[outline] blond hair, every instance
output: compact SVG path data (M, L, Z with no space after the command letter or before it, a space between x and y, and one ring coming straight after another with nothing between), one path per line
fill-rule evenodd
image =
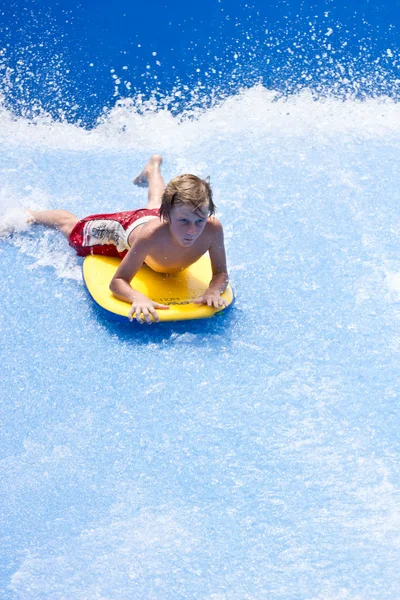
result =
M169 220L171 211L174 205L179 204L183 204L192 208L193 212L197 211L207 204L209 217L214 214L216 208L213 202L211 187L209 183L209 178L204 180L194 175L188 174L183 174L172 179L166 187L162 196L162 200L160 210L160 219Z

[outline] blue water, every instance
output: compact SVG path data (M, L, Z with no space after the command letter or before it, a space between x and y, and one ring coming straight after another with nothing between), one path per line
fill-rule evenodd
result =
M6 600L180 600L385 600L400 597L399 419L400 285L398 186L400 167L400 112L392 79L387 75L388 88L361 98L350 89L362 71L327 95L310 86L280 98L280 88L253 82L239 93L227 92L225 100L210 106L206 91L194 86L195 100L171 108L171 88L144 108L136 91L113 100L99 124L87 126L94 113L81 111L84 127L71 116L56 117L56 96L47 114L28 115L30 98L6 93L1 110L0 261L2 306L0 313L0 598ZM211 177L218 213L224 227L231 280L236 293L236 304L222 317L200 322L144 326L114 323L99 313L85 291L80 260L57 233L38 227L7 234L6 216L24 207L65 208L79 215L141 207L146 193L130 183L153 151L162 152L165 180L185 171Z

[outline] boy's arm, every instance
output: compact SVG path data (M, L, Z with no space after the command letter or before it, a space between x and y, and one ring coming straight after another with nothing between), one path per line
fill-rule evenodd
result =
M129 251L122 261L110 283L110 289L116 297L132 304L128 317L131 322L134 316L138 322L142 324L145 320L149 325L152 321L159 321L156 309L168 309L169 306L157 303L133 288L130 284L132 279L142 265L148 253L149 241L145 238L138 238L134 243Z
M226 301L221 296L222 292L225 290L229 280L227 270L223 231L222 226L219 221L215 220L213 224L214 231L209 251L213 275L208 288L202 296L194 301L195 303L204 304L218 308L226 305Z

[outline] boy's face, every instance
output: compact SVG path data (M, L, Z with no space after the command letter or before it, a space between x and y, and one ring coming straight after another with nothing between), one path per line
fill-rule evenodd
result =
M170 214L170 219L169 223L171 232L180 245L187 247L191 246L196 239L201 235L207 222L208 214L208 205L202 206L194 212L189 206L182 204L177 204L172 207Z

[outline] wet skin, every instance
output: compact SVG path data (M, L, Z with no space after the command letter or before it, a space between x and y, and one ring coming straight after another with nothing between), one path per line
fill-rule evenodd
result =
M143 263L158 272L173 273L188 267L209 250L212 267L213 276L208 289L196 302L218 307L225 305L219 294L225 289L228 280L222 227L218 220L213 217L207 217L208 209L202 208L194 211L186 205L177 205L172 208L168 222L154 219L134 230L129 238L131 249L121 263L110 285L111 291L119 298L131 303L130 319L134 317L140 322L158 321L157 309L166 310L168 306L156 303L131 287L130 282Z

